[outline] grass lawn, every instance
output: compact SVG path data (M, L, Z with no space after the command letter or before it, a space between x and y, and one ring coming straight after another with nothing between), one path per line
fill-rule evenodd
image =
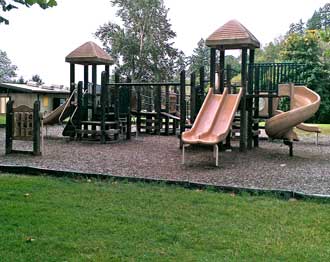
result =
M311 201L288 201L267 197L236 196L209 191L191 190L178 187L152 184L77 180L40 177L0 175L0 261L243 261L326 261L330 259L329 243L330 239L330 205Z
M1 115L0 113L0 124L5 124L6 122L6 116L5 115Z
M321 128L322 134L330 135L330 124L319 124L317 125Z

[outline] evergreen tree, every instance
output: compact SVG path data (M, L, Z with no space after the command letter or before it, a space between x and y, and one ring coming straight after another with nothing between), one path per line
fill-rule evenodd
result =
M189 73L196 72L198 72L199 68L203 66L204 66L205 70L205 72L209 73L210 69L210 48L206 46L205 41L202 37L199 41L196 48L194 49L192 54L188 59L189 68L188 69Z
M327 3L321 8L317 11L315 11L312 17L308 20L307 25L307 29L312 30L321 30L330 29L330 3Z

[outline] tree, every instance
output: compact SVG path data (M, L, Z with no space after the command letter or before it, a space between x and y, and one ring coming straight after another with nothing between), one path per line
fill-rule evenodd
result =
M37 75L33 75L31 80L34 82L35 82L39 85L42 85L43 83L43 82L39 75L35 74Z
M197 44L197 46L193 51L192 55L188 58L188 66L189 64L188 72L191 73L199 70L200 67L204 66L207 73L210 71L210 48L206 46L205 41L202 37Z
M118 8L117 15L122 19L123 25L121 26L112 22L105 24L98 29L95 34L102 42L107 52L115 59L115 63L119 72L127 76L133 76L134 79L145 80L166 80L170 78L179 71L185 68L185 61L183 52L173 47L173 40L177 34L171 29L171 25L167 17L168 10L164 5L163 0L111 0L113 6Z
M7 82L11 80L11 78L16 76L16 74L15 72L17 68L14 64L13 66L12 63L10 59L8 57L6 52L0 50L0 82Z
M320 36L320 32L316 30L307 30L303 35L297 34L291 34L285 41L283 46L282 55L285 60L298 63L305 65L304 72L302 72L307 85L309 87L321 96L321 106L314 119L315 122L326 123L330 123L330 64L329 59L324 59L324 54L321 47L323 44Z
M38 4L41 8L45 9L47 8L56 6L57 4L56 0L0 0L0 7L4 13L18 8L18 4L23 5L27 6L25 7L30 7L35 4ZM0 14L0 24L2 23L9 24L9 21L5 18L3 17L1 13Z
M312 30L319 30L330 29L330 3L327 3L321 8L317 11L315 11L313 15L307 22L307 29Z
M23 77L24 76L20 76L20 77L17 82L19 84L26 84L26 82Z
M280 52L282 48L283 44L283 38L281 37L277 37L279 38L274 39L274 41L269 43L264 47L260 49L256 49L256 59L255 59L257 63L264 63L279 62L281 61Z
M289 31L286 33L289 35L294 33L302 35L303 33L304 35L305 28L305 24L302 20L301 18L300 21L297 23L292 23L289 28Z

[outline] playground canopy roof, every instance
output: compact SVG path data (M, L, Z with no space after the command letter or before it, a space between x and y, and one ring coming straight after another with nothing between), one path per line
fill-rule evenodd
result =
M231 20L219 28L206 39L206 45L209 47L213 47L223 49L236 49L247 48L254 49L260 47L260 43L254 35L246 28L242 24L236 20Z
M94 64L103 65L110 65L114 63L114 62L111 56L107 54L104 50L95 43L90 41L89 41L79 47L66 56L65 61L70 63L86 65Z

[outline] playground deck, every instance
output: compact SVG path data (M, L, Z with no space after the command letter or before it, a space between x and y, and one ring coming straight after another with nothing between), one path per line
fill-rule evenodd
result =
M234 148L232 152L220 152L220 168L214 167L214 162L212 158L212 147L192 147L187 149L186 165L181 165L181 152L178 147L179 141L175 136L150 136L146 135L111 144L103 144L87 142L67 142L64 138L60 138L61 127L53 127L48 130L48 134L59 139L45 139L45 150L42 157L15 154L9 155L4 155L4 147L0 147L0 164L23 165L62 170L78 171L109 174L120 176L151 178L207 183L216 185L245 187L252 188L275 189L297 191L312 194L325 194L330 195L330 141L329 137L322 135L319 140L319 145L315 146L315 140L313 136L302 137L302 141L294 145L294 157L290 158L288 154L288 148L280 143L271 143L267 141L260 141L260 147L244 153L238 152L239 141L233 141ZM0 140L4 146L4 129L0 129Z

